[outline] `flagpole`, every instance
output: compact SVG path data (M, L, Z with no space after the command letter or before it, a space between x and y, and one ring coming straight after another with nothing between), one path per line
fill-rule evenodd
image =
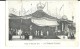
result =
M22 16L22 0L21 1L21 7L20 16ZM22 24L22 18L21 20L21 26ZM21 30L21 27L20 28Z
M60 7L59 14L60 16L60 11L61 11L64 5L64 4Z

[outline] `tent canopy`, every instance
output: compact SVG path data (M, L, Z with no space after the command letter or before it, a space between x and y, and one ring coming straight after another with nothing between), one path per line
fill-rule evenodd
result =
M47 18L52 19L58 19L55 17L51 16L47 14L42 10L37 10L37 11L31 14L32 18L45 18L43 17Z
M42 10L38 10L30 15L32 15L31 21L35 24L39 26L58 26L57 19L56 17L51 16L47 14Z
M59 25L56 20L52 21L44 19L31 19L31 21L35 24L39 26L53 26L51 27L58 26Z

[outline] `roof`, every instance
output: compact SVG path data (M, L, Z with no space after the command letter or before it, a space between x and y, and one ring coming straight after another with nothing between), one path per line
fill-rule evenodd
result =
M18 16L14 14L10 14L9 17L11 19L20 19L21 16Z
M27 19L28 17L33 18L42 18L53 19L57 19L57 18L49 15L42 10L38 10L33 13L28 15L22 16L16 16L15 14L11 14L9 15L10 19L21 19L19 18Z
M57 19L57 18L49 15L42 10L38 10L30 15L34 18L46 18L53 19Z
M73 21L66 19L60 19L60 23L61 22L69 24L73 23Z

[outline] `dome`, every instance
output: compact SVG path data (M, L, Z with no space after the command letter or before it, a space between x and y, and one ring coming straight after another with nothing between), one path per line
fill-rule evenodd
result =
M66 15L64 15L63 14L62 19L68 19Z
M37 9L40 10L41 10L46 6L40 2L40 3L37 4Z

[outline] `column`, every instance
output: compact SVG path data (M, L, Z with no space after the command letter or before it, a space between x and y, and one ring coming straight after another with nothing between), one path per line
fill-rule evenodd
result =
M55 28L55 32L57 32L58 31L58 27L56 26Z
M62 24L62 32L63 30L63 22Z
M47 30L47 35L48 37L49 33Z

